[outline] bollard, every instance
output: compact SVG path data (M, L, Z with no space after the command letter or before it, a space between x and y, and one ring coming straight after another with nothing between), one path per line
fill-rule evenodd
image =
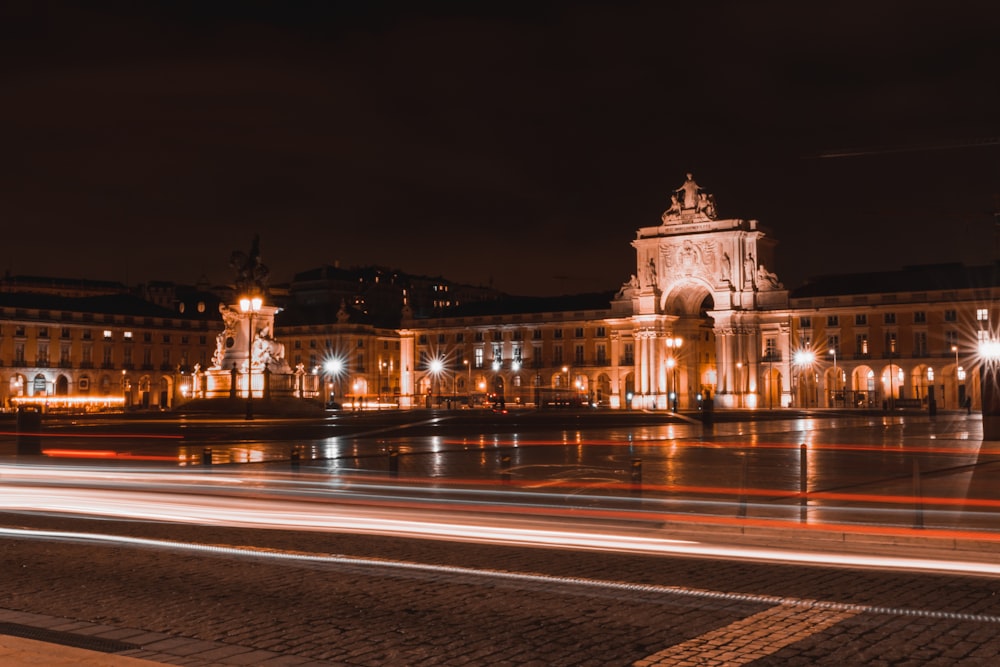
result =
M212 465L213 459L213 453L211 448L205 448L202 453L202 465Z
M800 444L800 522L804 524L807 520L807 506L808 502L807 495L807 448L806 444Z
M39 406L27 405L18 407L16 417L16 446L18 455L41 455L42 410Z
M641 493L642 487L642 460L639 458L633 458L631 461L631 475L632 493Z
M389 461L389 470L390 474L394 477L398 476L399 453L397 449L391 446L388 451Z
M914 519L914 528L919 529L924 528L924 522L920 471L918 459L914 459L913 464L913 491L915 518Z
M501 477L503 484L508 484L510 480L511 455L508 453L503 453L501 456L501 468L502 472Z

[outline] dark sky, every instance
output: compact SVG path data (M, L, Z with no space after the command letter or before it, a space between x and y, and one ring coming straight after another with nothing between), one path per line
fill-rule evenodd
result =
M262 257L274 282L288 281L295 272L339 261L341 266L378 264L533 296L615 289L634 272L634 230L656 224L687 171L716 197L720 217L756 218L779 241L775 271L788 287L819 274L899 268L907 264L995 259L994 212L1000 209L1000 13L993 2L694 2L630 1L569 3L241 1L50 2L15 0L0 8L0 205L2 268L13 273L116 280L230 281L229 257L260 233Z

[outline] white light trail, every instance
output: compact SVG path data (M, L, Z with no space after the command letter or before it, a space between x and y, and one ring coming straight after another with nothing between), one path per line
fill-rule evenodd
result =
M638 593L774 605L845 612L967 621L1000 624L1000 616L922 609L879 606L740 592L719 591L686 587L604 580L447 565L429 564L379 558L368 558L255 548L199 544L102 534L23 529L0 528L0 534L23 539L38 539L92 543L102 543L275 560L370 567L376 569L395 569L501 579L523 582L553 584L607 589Z
M580 520L567 525L564 519L516 514L482 514L452 511L446 503L430 509L397 504L381 506L363 504L365 498L352 496L353 503L338 502L340 497L283 498L202 494L182 486L177 492L160 489L151 492L136 490L70 488L23 484L0 486L0 510L30 513L54 513L243 528L343 532L483 543L645 554L673 555L896 570L946 572L1000 577L1000 563L957 559L881 556L873 553L853 554L794 549L796 535L789 530L790 549L720 544L672 538L666 530L648 525L610 525L606 522Z

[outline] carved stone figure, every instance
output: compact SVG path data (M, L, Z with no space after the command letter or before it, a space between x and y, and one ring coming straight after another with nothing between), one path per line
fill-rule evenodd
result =
M757 271L757 280L758 284L770 288L781 289L784 285L780 282L775 274L767 270L763 264L759 264Z
M618 298L626 298L632 296L640 287L639 281L635 274L631 274L629 281L623 283L615 297Z
M212 360L212 369L221 369L227 348L231 347L236 336L238 322L240 321L241 315L239 311L227 305L220 303L219 310L223 320L224 326L224 330L217 335L216 340L217 344Z
M671 195L671 206L662 214L661 219L665 222L668 217L680 214L681 212L681 203L677 193L676 192Z
M744 279L747 284L753 285L756 277L756 264L751 252L747 252L744 262Z
M687 173L687 179L683 185L674 192L681 198L681 209L695 209L697 205L698 195L700 188L694 180L692 173Z
M650 258L647 268L647 285L655 287L657 284L657 272L655 260L654 258Z
M270 326L265 326L255 335L252 347L252 352L253 362L255 366L282 365L284 361L284 345L274 340L270 332Z
M698 202L696 212L702 213L707 217L711 219L716 219L716 213L714 195L703 192L700 192L698 196Z
M720 276L723 281L731 283L732 269L732 263L728 252L724 252L722 260L722 268Z

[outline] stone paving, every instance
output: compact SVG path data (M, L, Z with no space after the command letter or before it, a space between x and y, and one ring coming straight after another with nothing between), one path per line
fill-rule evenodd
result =
M77 529L223 544L253 544L273 551L352 555L357 562L275 562L262 555L198 555L132 547L21 540L0 542L0 564L9 575L0 580L0 622L133 644L137 647L113 655L175 665L343 665L639 665L989 665L1000 657L1000 581L978 577L856 571L826 568L446 543L365 536L311 535L291 532L78 522ZM19 517L21 525L73 528L61 520ZM424 563L426 569L400 570L381 566L391 562ZM527 573L516 580L495 573Z

